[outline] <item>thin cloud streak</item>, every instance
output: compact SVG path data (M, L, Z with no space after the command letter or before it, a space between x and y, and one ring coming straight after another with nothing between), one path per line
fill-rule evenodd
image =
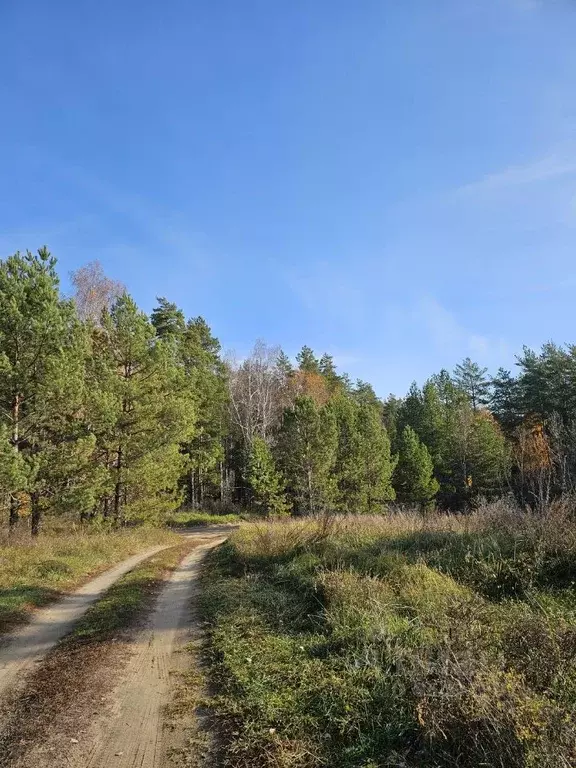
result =
M459 188L458 194L469 194L539 183L576 174L576 151L553 152L542 158L533 162L521 165L512 165L499 172L488 174L478 181L467 184Z
M426 297L419 302L414 311L414 319L417 324L421 324L425 333L436 348L444 352L459 349L472 356L477 356L485 363L498 363L509 358L511 353L508 345L504 339L487 336L470 330L460 323L456 316L442 305L434 297Z

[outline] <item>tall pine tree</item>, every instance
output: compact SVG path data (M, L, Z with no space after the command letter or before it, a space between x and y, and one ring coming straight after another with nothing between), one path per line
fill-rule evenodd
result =
M10 525L17 523L21 494L25 491L29 494L32 508L32 533L38 533L43 500L48 496L54 496L54 477L57 473L58 455L56 447L68 442L68 452L73 454L72 447L77 437L74 421L75 410L79 407L78 395L82 390L82 339L72 303L60 299L56 262L45 247L36 252L16 253L0 263L0 418L4 429L8 431L13 451L17 454L19 487L13 490L10 501Z
M104 343L100 349L102 358L99 370L108 408L107 442L105 449L112 488L111 509L115 522L119 524L129 518L154 519L179 504L178 482L184 471L184 459L179 446L193 435L195 415L183 369L176 363L172 342L157 337L154 327L126 293L114 305L111 311L103 320Z
M284 483L281 474L277 471L272 453L267 443L261 438L257 436L252 441L248 465L248 479L253 495L253 505L257 511L266 516L282 516L289 510L284 490Z
M404 429L400 438L398 462L394 474L394 485L397 497L401 502L426 506L431 503L439 489L439 485L433 474L433 462L427 448L419 439L415 431L408 424Z
M454 372L454 380L456 384L468 397L474 411L478 411L479 407L488 403L490 384L486 368L482 368L468 357L461 363L457 365Z
M278 438L277 453L280 466L286 479L288 493L292 499L295 511L299 513L317 513L330 510L334 507L336 496L336 479L332 471L335 463L338 443L337 426L333 411L327 406L318 407L312 398L304 396L295 398L293 406L285 410Z

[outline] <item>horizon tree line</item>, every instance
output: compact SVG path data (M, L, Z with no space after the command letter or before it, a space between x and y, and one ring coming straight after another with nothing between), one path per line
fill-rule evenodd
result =
M107 277L96 261L73 272L74 298L62 296L55 260L45 247L36 252L16 253L0 262L0 499L11 528L24 516L29 517L31 533L37 534L45 514L69 515L121 525L131 521L160 521L184 503L193 507L241 505L267 515L319 513L325 510L346 513L379 513L393 503L464 511L483 500L513 493L520 503L537 507L576 489L576 348L546 344L539 353L525 348L518 358L519 375L501 369L493 376L467 357L451 374L443 369L420 386L414 383L404 398L378 399L371 385L338 372L332 357L303 346L293 362L280 348L257 342L251 355L240 363L223 357L219 343L202 317L186 318L182 310L162 296L149 316L140 310L123 285Z

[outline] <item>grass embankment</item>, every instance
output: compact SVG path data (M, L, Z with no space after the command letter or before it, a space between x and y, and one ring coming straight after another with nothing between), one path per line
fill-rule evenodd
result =
M209 661L218 692L213 705L220 724L224 765L233 766L291 766L443 768L458 766L565 768L576 765L576 524L571 508L555 508L544 518L531 517L500 507L487 508L470 517L436 517L427 521L415 516L342 519L329 526L316 521L247 524L213 554L203 582L203 612L209 623Z
M47 745L55 755L64 750L61 761L66 762L69 739L78 739L89 727L94 715L101 711L130 651L130 633L153 608L154 602L165 581L166 574L177 566L186 554L198 544L187 541L177 541L177 545L154 555L115 583L98 602L92 606L69 635L51 652L28 681L25 689L10 706L8 720L2 726L0 737L0 768L11 766L37 744Z
M28 534L5 535L0 538L0 635L18 623L27 619L32 609L46 604L81 584L89 577L147 548L159 544L178 543L177 535L162 530L146 528L134 528L114 532L92 531L61 532L57 530L43 533L33 541Z
M171 514L167 521L168 526L174 528L183 528L202 527L212 525L221 525L234 524L240 522L240 515L231 513L229 514L213 514L200 511L182 511Z

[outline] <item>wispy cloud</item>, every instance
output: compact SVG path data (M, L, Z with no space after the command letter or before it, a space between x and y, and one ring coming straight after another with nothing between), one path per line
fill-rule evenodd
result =
M32 226L30 232L18 233L0 233L0 248L6 243L11 244L22 239L27 244L60 241L64 239L74 245L74 234L77 242L82 242L82 234L96 232L100 235L109 227L98 227L101 212L111 213L128 224L129 235L118 236L110 232L105 245L99 246L96 250L126 252L133 248L164 261L190 261L201 271L211 272L216 261L210 254L206 236L195 228L184 212L168 210L144 197L114 185L83 167L67 165L63 160L31 146L25 146L26 156L35 167L61 181L70 196L77 195L87 198L86 206L90 206L90 213L59 224L51 223L48 227ZM98 253L90 253L91 258L99 258ZM41 237L35 236L35 229Z
M541 158L525 164L508 166L501 171L486 175L479 180L463 186L458 191L462 194L468 194L539 183L576 174L576 147L553 151Z
M504 339L481 334L468 328L460 322L454 313L449 310L432 297L425 297L416 306L413 313L414 321L419 325L434 347L440 351L452 353L458 351L464 356L468 355L478 358L483 364L497 364L509 358L511 353L509 346Z
M150 248L156 247L160 249L158 256L163 257L193 259L196 266L207 267L212 263L202 243L205 237L191 226L182 214L163 211L140 196L126 193L99 179L79 168L68 168L65 173L68 177L99 200L100 203L111 211L130 220L143 235Z

